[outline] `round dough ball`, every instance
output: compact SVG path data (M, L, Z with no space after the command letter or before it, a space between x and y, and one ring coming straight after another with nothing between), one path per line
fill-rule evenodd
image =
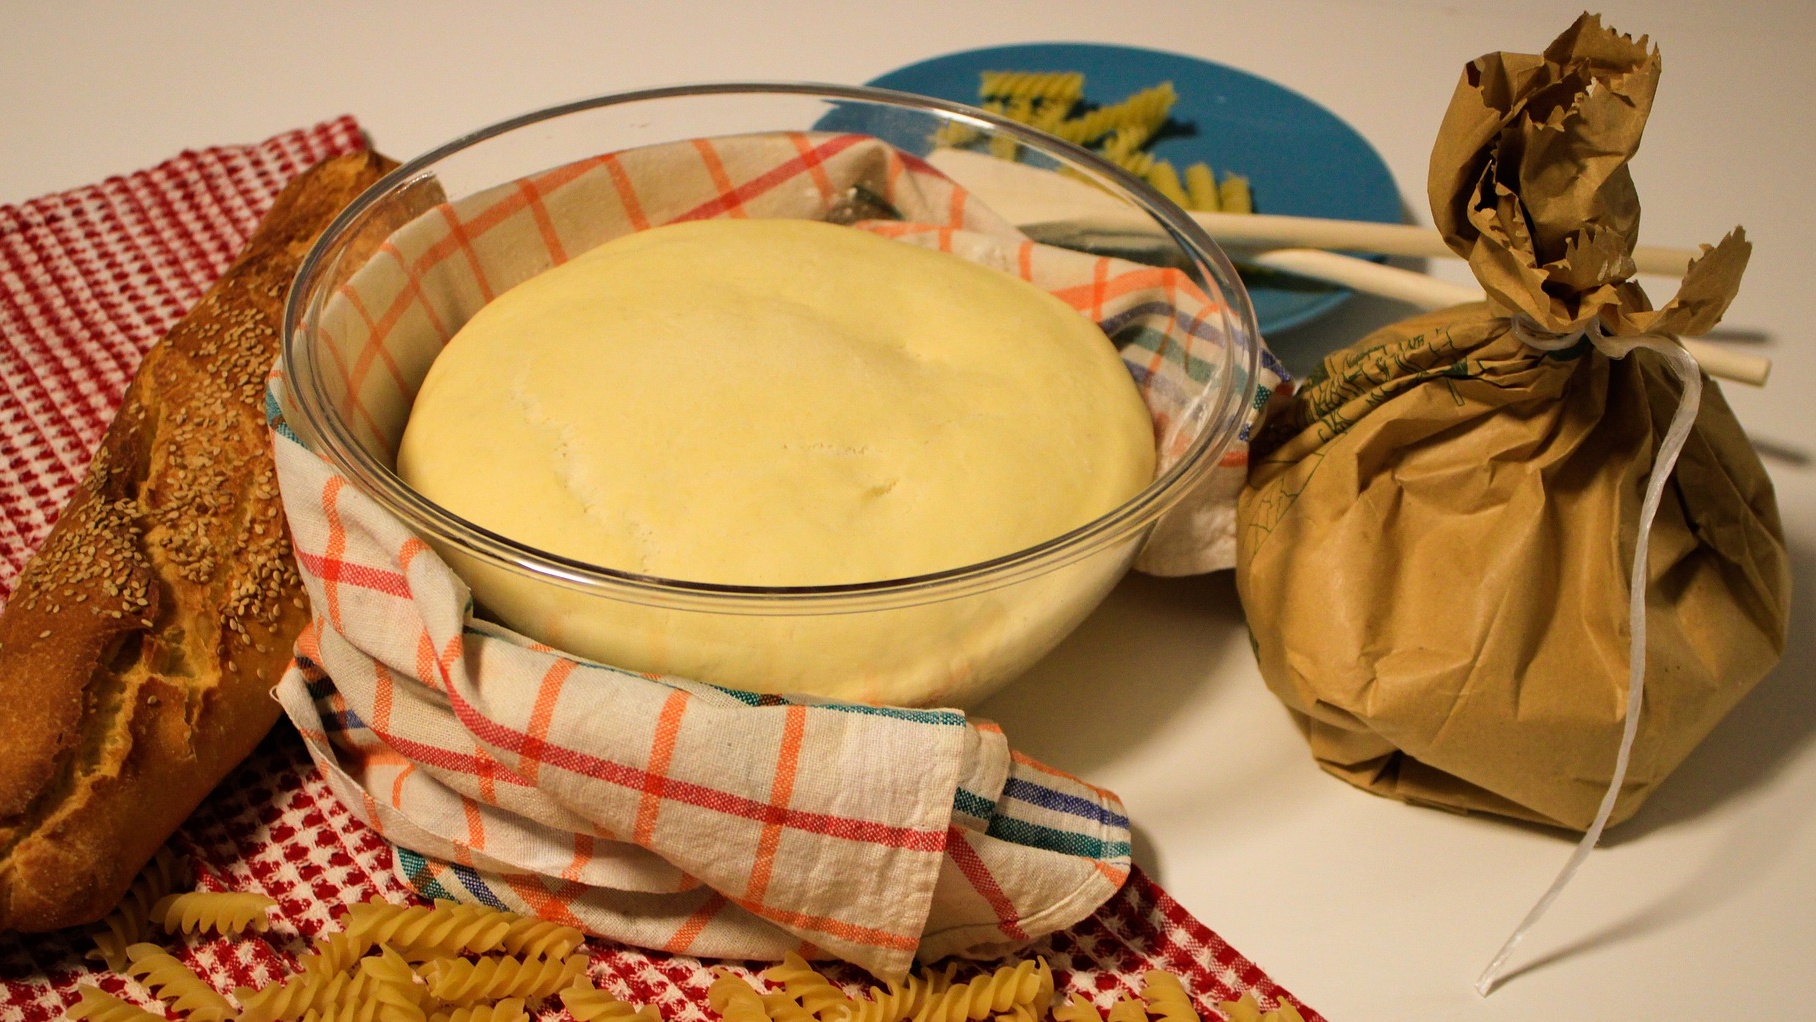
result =
M485 306L451 341L423 382L400 447L397 470L410 485L464 519L543 550L612 569L695 582L760 586L832 585L917 576L1006 555L1069 531L1112 510L1149 483L1154 471L1153 424L1126 368L1103 333L1078 311L1022 280L951 255L844 227L801 219L706 220L660 227L619 238L519 285Z

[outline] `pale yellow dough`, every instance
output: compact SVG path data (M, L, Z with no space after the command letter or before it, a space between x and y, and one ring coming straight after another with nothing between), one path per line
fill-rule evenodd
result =
M401 477L431 499L488 529L558 554L615 569L698 582L771 586L825 585L907 577L975 563L1036 544L1100 517L1146 486L1155 471L1152 423L1126 369L1099 328L1058 299L1006 273L847 227L800 220L707 220L658 228L614 240L514 288L490 303L458 333L432 367L417 398L397 458Z

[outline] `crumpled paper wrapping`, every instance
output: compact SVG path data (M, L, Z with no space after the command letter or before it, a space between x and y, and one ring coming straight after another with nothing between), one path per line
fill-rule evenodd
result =
M1277 399L1256 442L1239 512L1237 580L1265 680L1293 713L1321 767L1354 785L1406 801L1587 829L1611 777L1627 701L1629 582L1644 486L1681 388L1659 358L1643 350L1615 362L1585 341L1549 355L1524 342L1513 322L1529 336L1699 334L1715 326L1736 291L1750 248L1738 229L1693 263L1674 299L1656 311L1631 275L1641 208L1626 164L1637 148L1659 79L1658 53L1584 15L1541 55L1492 53L1467 65L1433 148L1428 189L1436 225L1486 289L1489 300L1432 313L1384 328L1328 358L1297 392ZM1612 821L1625 820L1782 654L1788 625L1789 571L1772 485L1715 383L1705 380L1702 404L1650 535L1645 688L1637 742Z

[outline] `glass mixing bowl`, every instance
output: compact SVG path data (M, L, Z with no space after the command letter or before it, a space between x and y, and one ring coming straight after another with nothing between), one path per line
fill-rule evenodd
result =
M755 692L804 692L886 704L962 706L982 698L1049 651L1096 606L1128 568L1159 519L1197 487L1237 437L1255 397L1260 347L1250 303L1228 260L1192 220L1150 187L1088 152L1022 125L959 104L884 90L816 84L733 83L654 89L585 100L525 115L459 138L394 170L343 212L308 253L289 298L283 342L287 421L303 442L426 542L471 588L481 613L533 639L583 658L640 672L676 675ZM394 471L394 443L441 337L401 344L387 358L388 389L376 397L350 391L348 367L361 357L333 326L349 282L368 262L396 257L393 232L449 203L604 154L705 137L781 131L836 131L873 135L908 153L926 155L935 137L1016 152L1021 163L1067 172L1153 223L1164 263L1180 269L1210 301L1193 352L1192 392L1156 436L1164 457L1152 483L1108 513L1074 530L1004 556L926 575L841 585L764 588L645 576L564 558L468 522L414 492Z

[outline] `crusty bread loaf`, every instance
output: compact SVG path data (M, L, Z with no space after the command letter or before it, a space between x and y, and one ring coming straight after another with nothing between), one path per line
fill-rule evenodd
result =
M253 748L280 714L268 691L286 664L294 637L309 617L284 522L263 408L264 382L278 350L281 309L288 286L309 245L335 214L390 166L381 156L365 153L328 160L285 189L236 262L190 313L146 356L82 483L0 616L0 930L40 931L96 920L117 902L139 869L216 783Z

